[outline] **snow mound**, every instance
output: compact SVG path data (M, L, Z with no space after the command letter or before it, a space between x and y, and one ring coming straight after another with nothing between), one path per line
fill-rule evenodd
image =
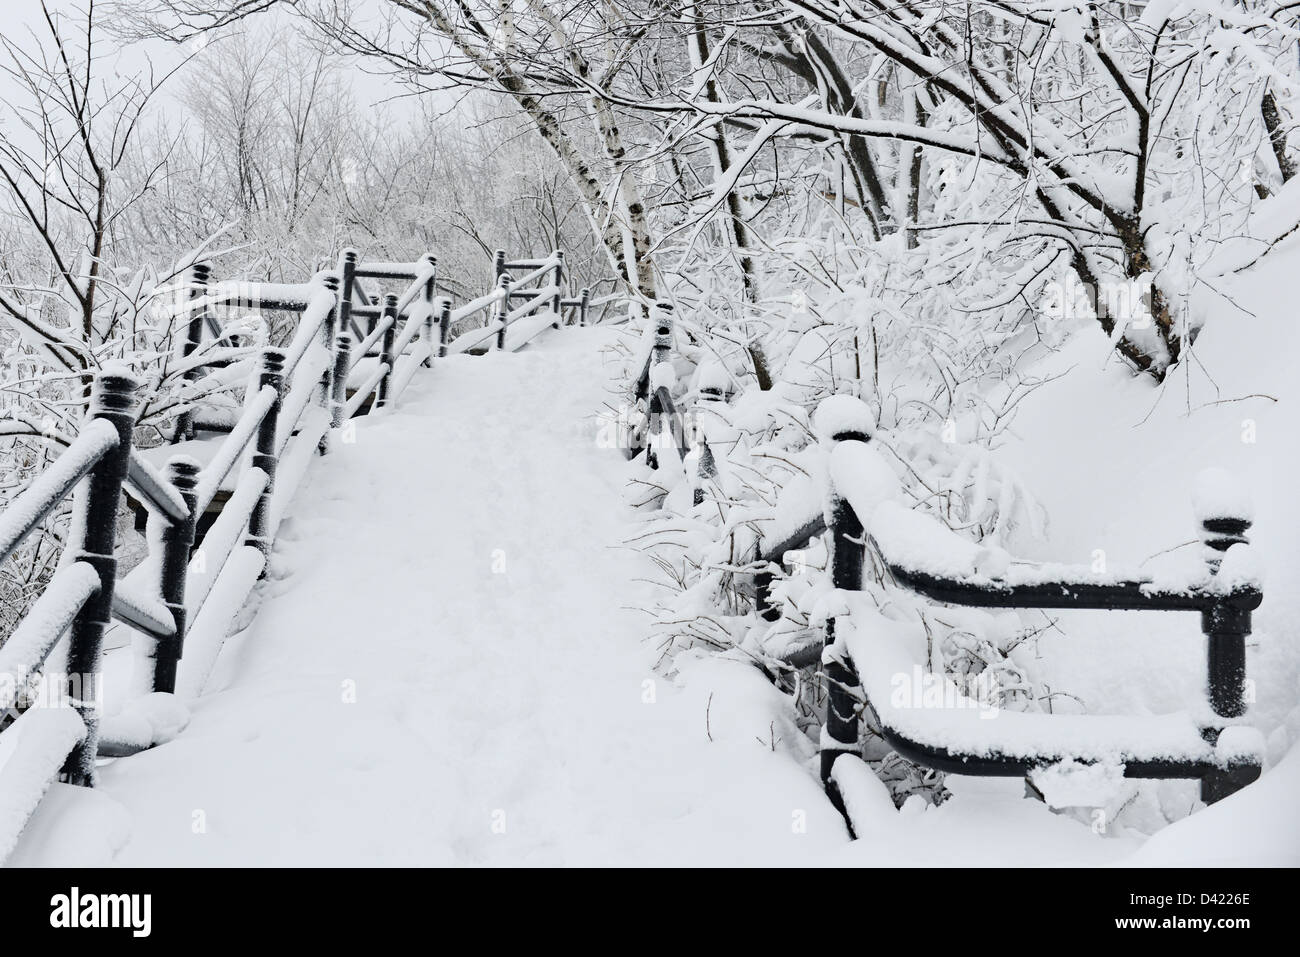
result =
M833 441L836 436L846 433L859 433L869 438L875 433L875 417L870 408L860 399L847 395L833 395L821 401L814 414L814 424L818 437L825 441Z

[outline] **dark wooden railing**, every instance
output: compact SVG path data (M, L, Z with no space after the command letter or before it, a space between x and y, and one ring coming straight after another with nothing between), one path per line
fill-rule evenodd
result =
M142 645L134 691L199 695L233 621L264 571L282 516L314 456L329 452L330 435L357 414L394 405L417 369L496 334L497 347L515 349L563 320L561 310L572 306L576 323L585 323L589 294L563 299L563 254L539 262L513 291L507 281L459 309L437 293L437 262L431 255L412 263L367 263L350 250L341 255L338 269L299 284L214 283L207 263L193 266L180 351L187 381L197 383L215 370L244 375L245 397L241 406L186 405L177 416L173 453L160 471L131 441L141 397L130 371L103 371L95 380L86 423L73 443L0 514L0 561L5 560L76 489L75 520L63 563L0 652L0 731L10 756L0 769L0 864L13 848L29 816L53 779L92 787L97 756L122 757L153 744L100 733L100 665L106 631L114 619L132 628ZM298 314L298 323L284 348L263 348L254 356L232 345L213 314L228 307ZM161 553L120 578L117 573L117 517L124 494L144 515ZM55 704L23 707L28 686L38 680L58 686ZM450 337L460 322L491 308L490 331L472 330ZM219 442L203 466L187 453L190 441ZM363 281L406 284L399 292L381 295L363 290ZM506 337L507 327L524 316L535 320L525 336ZM54 664L47 660L66 634L66 656ZM510 307L512 291L524 301Z
M773 543L760 544L754 568L758 612L768 621L780 618L780 609L771 602L770 589L786 554L829 532L831 585L847 592L860 591L868 546L878 555L888 576L897 585L940 602L982 608L1069 609L1196 612L1207 643L1207 710L1216 720L1201 723L1198 734L1184 735L1184 746L1164 748L1143 735L1164 717L1124 719L1133 732L1112 739L1105 761L1122 765L1124 776L1135 778L1188 778L1200 780L1202 799L1211 804L1254 781L1261 773L1257 754L1215 749L1224 728L1238 723L1247 710L1245 645L1251 629L1251 614L1262 602L1262 592L1254 580L1222 583L1217 576L1223 554L1234 544L1245 544L1250 521L1240 514L1201 514L1201 538L1208 551L1206 578L1180 586L1140 576L1097 576L1089 566L1056 566L1050 574L944 575L915 560L914 548L894 549L855 512L850 495L830 484L827 501L797 529ZM820 660L829 691L821 758L822 778L834 803L845 811L836 780L835 763L845 755L859 756L859 726L865 711L870 711L887 743L903 757L924 766L958 774L1020 777L1066 760L1089 764L1101 759L1066 740L1057 747L1029 750L999 743L998 721L985 722L980 746L948 746L918 737L898 715L872 698L860 670L873 668L872 660L858 661L843 642L836 643L836 619L825 626L824 642L796 652L788 664L807 667ZM1072 722L1074 729L1089 730L1083 722L1114 722L1114 716L1015 714L1016 720L1044 721L1043 738L1051 739L1052 722ZM870 429L833 434L833 445L870 442ZM932 519L907 511L908 522L935 523ZM954 548L971 545L949 531ZM881 508L906 509L892 503Z
M870 532L845 493L831 481L827 499L810 506L806 519L758 542L752 564L757 612L765 621L777 621L783 613L771 590L788 554L829 533L831 584L849 593L862 589L866 550L873 547L892 583L939 602L981 608L1196 612L1207 643L1207 706L1204 712L1155 718L998 712L1010 724L1042 721L1045 740L1068 726L1071 732L1057 746L1035 750L998 741L996 720L984 723L989 732L975 747L925 740L869 695L859 670L877 663L855 660L844 642L836 643L836 620L827 622L822 639L787 653L785 664L796 669L820 664L829 690L822 753L822 776L831 799L844 811L835 776L836 761L846 755L859 755L859 726L865 712L871 711L886 742L902 756L923 766L965 775L1024 776L1065 761L1119 763L1128 778L1197 778L1206 803L1217 801L1255 780L1261 774L1258 753L1238 736L1226 747L1219 742L1225 728L1239 724L1246 711L1245 647L1253 611L1262 603L1262 592L1254 581L1226 582L1217 576L1223 555L1232 545L1245 544L1250 522L1243 514L1202 514L1200 533L1208 553L1206 578L1181 584L1155 581L1142 575L1098 576L1088 567L1053 566L1051 574L945 575L896 553ZM645 450L649 466L662 467L657 450L668 444L669 432L683 464L696 455L695 503L700 504L706 479L717 473L703 434L688 441L684 423L667 385L675 376L656 376L656 367L672 361L672 309L657 307L643 365L633 383L632 400L646 415L633 417L625 443L629 460ZM862 425L831 435L831 456L840 445L855 443L865 450L871 440L870 410L861 406ZM725 403L722 381L700 377L697 400L706 404ZM1105 758L1072 744L1105 727ZM955 548L975 546L941 526ZM908 512L909 521L934 522L921 514Z

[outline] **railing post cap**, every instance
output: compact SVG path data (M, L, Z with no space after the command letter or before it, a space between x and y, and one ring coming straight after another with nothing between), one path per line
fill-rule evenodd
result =
M191 265L192 276L195 281L206 281L211 272L211 267L207 262L196 262Z
M385 296L385 309L395 309L397 305L399 296L390 293Z
M355 263L359 257L358 251L354 248L349 247L344 249L342 252L342 259L345 261L349 261Z
M696 386L701 393L710 392L720 395L724 393L731 384L731 378L724 364L716 359L712 359L701 364L697 375Z
M1198 473L1194 482L1192 501L1194 513L1198 522L1204 527L1209 523L1243 523L1242 530L1249 527L1254 517L1254 505L1249 489L1227 470L1220 468L1207 468Z
M180 454L171 456L167 461L166 468L168 476L174 485L183 490L193 489L197 484L197 477L203 469L201 463L192 456Z
M341 285L341 280L337 272L330 270L324 270L317 273L315 278L322 284L324 288L332 292L337 292Z
M92 389L92 406L107 411L122 411L132 408L134 404L134 394L140 383L137 377L125 366L116 365L103 368L95 377Z
M278 372L282 370L286 359L286 355L284 351L280 349L272 347L265 347L260 352L260 360L262 367L268 371Z
M869 406L860 399L850 395L838 394L827 397L820 402L814 414L814 429L819 438L825 441L869 440L875 433L875 418Z

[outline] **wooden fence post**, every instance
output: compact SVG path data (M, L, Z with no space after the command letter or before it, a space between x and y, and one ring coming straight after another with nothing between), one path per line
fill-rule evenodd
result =
M338 310L338 332L346 333L350 331L352 326L352 302L357 260L357 251L349 249L342 253L340 268L340 286Z
M511 280L509 275L503 273L499 280L502 296L499 307L499 318L502 326L498 331L496 339L496 347L499 351L504 349L509 318L511 297Z
M339 309L338 296L341 284L339 275L332 273L325 276L324 287L335 294L335 302L321 328L321 343L331 360L322 374L318 394L318 401L321 408L330 411L332 420L332 406L335 389L334 379L337 369L335 350L336 340L337 314ZM322 455L328 454L330 447L330 433L327 429L322 435L318 443L318 453Z
M504 249L497 249L494 254L494 269L493 278L494 286L499 284L501 276L505 274L506 253Z
M387 365L387 370L380 379L374 403L374 409L384 408L388 405L393 380L396 361L394 350L398 312L398 296L389 293L385 298L381 321L388 324L381 338L380 363Z
M647 385L648 393L646 439L646 465L652 469L657 469L659 464L658 446L664 425L662 418L666 413L654 384L654 366L671 361L673 310L672 304L664 301L655 301L652 317L656 324L651 357L647 369ZM668 423L671 429L674 423Z
M439 318L439 328L438 357L446 357L451 321L452 303L450 298L442 298L438 307Z
M557 262L554 268L554 284L556 292L551 301L551 309L555 316L553 328L558 329L561 324L562 283L564 276L564 265L565 253L558 249L553 252Z
M277 419L283 399L283 369L285 354L280 350L268 348L261 351L260 367L257 377L257 388L259 392L270 385L276 392L276 397L258 429L255 453L251 457L251 466L263 470L267 475L267 482L252 512L245 544L255 546L269 558L273 543L270 525L271 509L278 460L277 449Z
M429 353L423 364L426 368L432 366L432 359L437 352L437 348L433 333L435 321L436 274L437 260L436 256L430 254L423 258L429 264L430 274L423 291L423 296L426 312L424 331L426 341L429 347Z
M698 389L696 433L700 452L696 477L697 482L693 495L693 504L698 505L703 503L705 495L704 483L718 478L717 464L710 447L705 426L706 417L700 415L702 408L725 404L725 393L728 380L725 369L719 364L706 364L699 374ZM759 608L765 620L775 620L767 617L768 612Z
M345 333L339 333L335 340L331 403L330 405L331 429L342 428L347 400L346 390L350 363L351 337Z
M60 679L64 694L86 725L86 737L69 753L59 777L68 784L94 786L99 724L99 673L104 632L110 622L117 566L115 554L117 514L131 451L137 381L126 372L102 372L94 379L88 417L108 421L118 432L118 443L90 470L77 494L80 517L79 540L71 544L75 559L92 565L99 577L99 589L85 604L72 622L63 675Z
M182 348L183 357L188 358L200 348L205 320L205 313L198 311L192 313L187 324L186 338ZM191 268L191 280L189 298L192 302L206 296L210 275L210 267L205 263L194 263ZM191 439L195 436L194 423L194 411L188 410L178 417L173 440ZM196 381L201 375L200 369L187 369L182 378L187 381Z
M847 651L842 650L837 657L828 653L823 659L823 672L828 683L827 714L821 743L820 768L823 784L832 802L844 814L843 802L830 776L836 759L843 754L858 754L859 721L858 702L853 690L860 683ZM848 502L831 488L829 504L831 541L831 582L834 589L857 591L861 589L865 554L863 524ZM826 649L834 645L835 621L832 617L826 624ZM862 434L854 432L834 434L832 441L862 440Z
M584 327L587 325L589 305L590 301L590 289L585 287L580 291L579 316L579 326Z
M167 477L185 503L188 514L186 520L178 521L159 516L157 520L165 522L162 534L162 553L160 563L160 596L163 603L171 612L176 633L169 638L159 639L154 646L152 688L154 692L175 693L178 663L182 655L187 623L185 600L186 582L190 553L196 534L198 501L196 491L201 465L189 456L173 456L167 463Z
M1245 715L1248 706L1245 645L1252 628L1252 611L1230 595L1226 595L1201 613L1202 631L1206 638L1208 695L1211 708L1217 716L1230 719ZM1225 553L1234 545L1248 544L1247 533L1253 523L1242 508L1234 514L1221 514L1222 510L1197 515L1211 577L1217 575ZM1238 766L1211 773L1201 780L1201 797L1207 804L1222 799L1257 779L1261 770L1255 766ZM1206 729L1207 736L1217 737L1217 729Z

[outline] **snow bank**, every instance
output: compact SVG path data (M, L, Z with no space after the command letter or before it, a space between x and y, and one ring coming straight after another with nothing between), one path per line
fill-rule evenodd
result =
M86 729L78 713L69 707L34 707L25 712L0 735L0 863L4 862L17 843L18 837L73 747L85 737Z

